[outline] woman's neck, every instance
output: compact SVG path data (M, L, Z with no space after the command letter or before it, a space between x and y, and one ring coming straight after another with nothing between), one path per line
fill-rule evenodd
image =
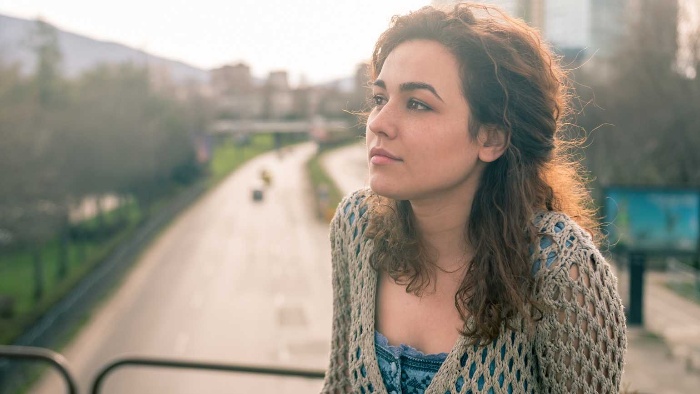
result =
M446 271L452 271L462 268L472 255L471 247L469 243L466 228L471 208L474 193L465 192L461 193L452 193L448 196L430 199L412 200L411 205L418 232L431 251L437 253L437 266Z

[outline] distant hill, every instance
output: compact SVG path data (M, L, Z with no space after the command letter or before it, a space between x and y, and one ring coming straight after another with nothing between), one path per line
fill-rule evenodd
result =
M64 76L71 78L100 64L129 63L140 65L148 64L160 68L165 67L174 81L180 83L192 80L200 82L205 82L209 79L207 71L180 62L151 55L145 52L118 43L102 41L57 29L59 45L62 55L62 68ZM0 59L8 63L20 63L22 72L28 74L34 71L36 61L35 56L28 44L30 36L35 28L35 21L12 17L0 14Z

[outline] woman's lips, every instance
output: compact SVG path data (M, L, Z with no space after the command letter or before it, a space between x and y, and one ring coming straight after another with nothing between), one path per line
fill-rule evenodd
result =
M397 162L402 161L401 159L390 152L384 149L375 147L370 150L370 162L373 164L380 165L389 164Z
M370 162L373 164L378 165L382 165L394 163L399 161L401 160L393 159L391 158L386 156L380 155L376 155L371 157Z

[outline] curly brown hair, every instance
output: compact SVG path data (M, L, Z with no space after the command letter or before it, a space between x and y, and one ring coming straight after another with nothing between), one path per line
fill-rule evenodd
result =
M455 297L455 304L465 325L462 333L474 343L487 343L496 339L503 325L511 326L511 319L521 315L529 327L541 310L535 298L531 254L539 233L533 222L536 212L551 211L564 212L593 234L598 234L591 197L586 187L580 165L571 152L575 141L566 141L562 135L569 109L569 86L566 74L553 54L534 29L492 7L473 4L459 4L449 11L426 7L404 16L396 16L376 44L371 63L371 78L376 79L389 53L401 43L412 40L434 40L449 49L459 62L462 89L471 113L467 128L472 139L484 127L502 132L508 145L502 156L485 167L473 201L464 233L475 252ZM371 214L367 235L375 240L371 261L374 268L386 272L398 283L405 284L407 291L421 296L435 276L434 258L422 240L416 226L409 201L398 201L375 195L370 202ZM475 320L473 325L465 324L470 316Z

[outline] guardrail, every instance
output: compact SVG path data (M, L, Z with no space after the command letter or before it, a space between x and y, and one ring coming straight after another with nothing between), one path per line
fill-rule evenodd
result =
M244 373L304 378L313 379L324 379L325 371L321 370L293 368L270 367L240 364L228 364L200 361L182 360L163 358L131 356L125 356L114 360L100 369L91 386L91 394L99 394L105 379L117 369L130 366L141 367L169 368ZM61 354L42 348L19 346L6 346L0 345L0 358L18 359L48 362L57 369L67 385L69 394L79 394L75 378L71 373L66 360Z
M46 362L56 368L66 383L69 394L78 394L78 387L74 378L70 371L66 359L60 354L47 349L42 348L19 346L8 346L0 345L0 358L19 359L23 360L40 361Z

